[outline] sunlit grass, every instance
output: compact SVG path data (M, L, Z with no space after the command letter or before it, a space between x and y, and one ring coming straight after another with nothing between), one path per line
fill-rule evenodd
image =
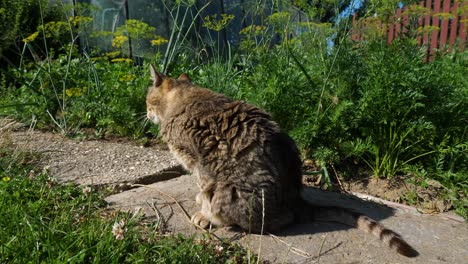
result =
M36 155L12 150L0 141L0 263L157 263L240 263L247 262L246 254L239 246L181 236L163 235L159 232L159 221L142 221L142 213L138 210L134 213L125 213L108 211L104 200L105 190L97 190L91 187L82 187L74 185L60 185L44 171L37 171L38 168L34 165L37 159Z

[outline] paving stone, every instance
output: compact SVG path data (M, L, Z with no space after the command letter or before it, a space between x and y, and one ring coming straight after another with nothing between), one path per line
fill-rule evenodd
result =
M212 230L215 235L224 239L238 243L259 255L262 259L277 263L425 263L468 263L468 251L466 245L468 238L468 229L466 224L436 216L415 214L393 209L377 203L366 201L350 196L321 191L313 188L306 188L304 195L310 202L344 206L358 210L380 221L386 226L401 234L405 240L415 247L421 255L410 259L399 255L390 250L376 238L361 231L338 224L318 222L308 224L294 225L272 236L268 234L263 235L247 234L237 228L225 227ZM199 209L194 200L198 190L195 178L190 175L186 175L172 179L152 184L113 195L106 198L111 208L132 211L141 206L146 216L155 221L162 219L167 225L167 230L175 234L180 233L188 235L200 234L204 231L197 230L188 220L183 212L173 200L162 193L168 194L178 201L191 216Z
M292 226L274 235L268 234L261 235L249 234L237 228L229 227L218 228L210 231L217 236L240 244L263 259L275 263L391 263L468 263L468 226L457 218L444 216L418 214L411 210L396 210L375 202L367 201L348 195L326 192L307 187L303 195L311 202L321 204L345 206L369 215L400 234L419 251L420 256L411 259L403 257L390 250L375 237L352 228L337 224L317 222ZM165 230L175 234L198 235L204 232L195 228L179 207L167 194L177 200L190 216L199 209L194 200L198 190L195 178L190 175L183 175L182 169L164 147L143 148L130 143L125 143L98 141L81 141L66 139L57 134L22 131L10 132L6 137L3 129L1 140L10 140L14 146L24 150L43 153L43 166L61 182L74 182L84 185L121 185L142 184L143 187L129 189L105 198L111 209L132 211L141 206L149 221L159 221L166 224Z
M128 185L135 183L145 184L168 179L181 175L183 169L171 155L168 151L159 146L147 148L128 143L123 143L99 141L82 141L65 138L57 134L45 133L37 131L28 132L24 131L12 133L8 135L17 147L26 150L42 153L43 157L42 166L48 170L50 175L57 178L59 182L74 182L83 185L119 185L123 188Z

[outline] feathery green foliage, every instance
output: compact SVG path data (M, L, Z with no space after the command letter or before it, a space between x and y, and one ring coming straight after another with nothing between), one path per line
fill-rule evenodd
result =
M306 19L301 21L286 12L275 12L259 2L246 1L245 5L251 7L245 16L258 16L258 21L249 20L245 17L237 21L252 22L237 32L240 37L238 45L225 44L225 49L218 47L222 32L233 16L210 17L198 28L186 19L195 2L179 1L167 8L175 13L168 41L155 34L153 28L141 22L129 21L130 29L120 28L117 33L100 32L113 40L114 51L86 54L78 53L76 39L86 27L65 27L76 23L87 23L85 18L55 21L73 37L47 35L47 23L37 27L42 34L31 34L19 48L23 53L23 63L2 73L0 107L0 115L12 116L24 122L36 121L42 127L57 128L64 133L74 135L87 128L95 129L97 135L115 134L137 138L156 135L158 129L139 120L145 113L145 92L149 83L146 61L142 67L133 65L132 58L125 57L128 46L125 37L133 35L137 43L153 41L157 47L157 53L144 59L161 66L173 76L186 72L196 84L216 90L236 99L246 100L268 111L296 141L303 151L304 157L316 159L321 164L333 165L346 177L349 163L365 167L376 177L391 178L406 174L417 174L423 167L426 172L424 177L439 180L446 188L446 195L460 208L466 208L467 198L468 159L467 155L468 89L466 52L453 51L447 54L438 54L429 62L424 59L425 50L416 43L417 30L408 28L408 33L389 44L376 33L358 43L349 38L350 21L343 19L337 27L327 23L318 23L323 16L319 9L303 1L296 1ZM368 9L384 14L396 1L370 1ZM31 58L24 54L34 54L34 50L42 50L49 59ZM214 38L202 39L198 33L202 30L213 33ZM195 17L200 18L205 5L194 10ZM59 47L51 48L50 43L63 43Z

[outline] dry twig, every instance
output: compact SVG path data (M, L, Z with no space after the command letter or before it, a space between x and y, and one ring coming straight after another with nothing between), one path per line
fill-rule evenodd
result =
M328 235L328 232L324 237L321 244L319 251L317 254L317 262L320 262L320 259L323 247L325 242Z
M146 185L140 184L133 184L130 186L135 187L142 187L154 190L163 195L169 198L176 203L181 210L184 214L189 223L204 231L208 234L219 240L219 241L224 243L224 240L223 240L219 237L208 230L192 222L190 216L183 206L172 196L154 187L150 187Z
M266 233L278 241L288 246L291 250L291 252L292 252L300 256L307 258L311 257L312 256L308 253L304 251L292 246L292 244L286 242L281 239L277 236L274 235L270 233Z

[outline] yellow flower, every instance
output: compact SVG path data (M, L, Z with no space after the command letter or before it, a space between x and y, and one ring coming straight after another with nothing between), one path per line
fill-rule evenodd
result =
M112 41L112 46L116 48L120 48L121 47L128 41L128 37L121 35L117 36L116 35Z
M84 16L74 16L76 17L71 17L70 16L69 21L72 22L75 27L79 25L86 24L87 24L93 21L93 19L92 17Z
M77 88L70 88L65 90L65 93L67 97L79 97L83 95L86 88L81 88L75 87Z
M157 36L156 39L151 40L151 45L155 46L159 46L164 44L168 42L169 41L163 38L164 37Z
M261 35L265 32L266 28L265 26L257 25L251 25L244 28L240 31L240 34L249 35L247 34L252 34L253 36L257 36Z
M46 25L41 25L37 28L39 32L44 32L46 38L55 37L53 36L58 36L63 33L68 32L70 29L68 22L62 21L52 21L45 24Z
M267 19L267 21L271 24L278 26L282 25L286 25L289 21L290 17L290 13L288 12L278 12L271 14Z
M114 58L120 55L120 51L112 51L114 52L109 52L105 53L105 57L106 56L110 58Z
M8 182L12 179L8 176L6 176L2 178L2 181L4 182Z
M105 37L114 35L114 33L110 31L94 31L92 32L91 32L90 36L94 38L101 37Z
M37 37L39 33L38 31L37 31L33 33L29 36L23 39L22 41L26 43L31 42L33 42Z
M92 57L91 60L94 61L107 60L108 58L104 56L98 56L96 57Z
M129 74L125 75L119 78L119 81L122 82L127 82L131 81L135 79L135 75L133 74Z
M128 32L129 36L133 38L151 38L155 29L154 27L150 26L146 23L139 20L131 19L127 20L125 26L122 26L117 29L117 33L122 32Z
M129 64L133 62L132 59L126 58L115 58L117 59L112 59L111 62L124 62L129 63Z
M218 15L207 16L203 19L205 20L203 24L203 26L207 28L215 31L219 31L226 27L234 18L235 16L231 14L221 14L221 18L220 19Z

